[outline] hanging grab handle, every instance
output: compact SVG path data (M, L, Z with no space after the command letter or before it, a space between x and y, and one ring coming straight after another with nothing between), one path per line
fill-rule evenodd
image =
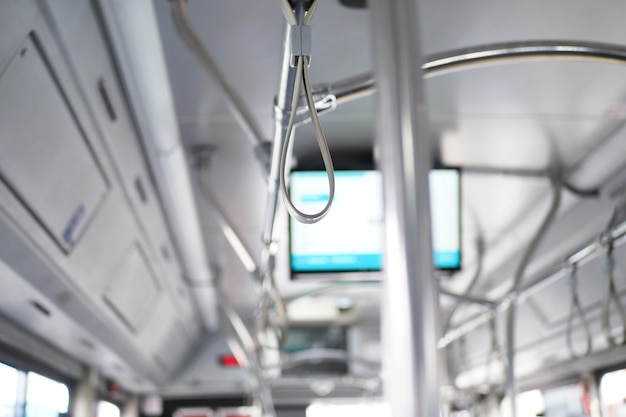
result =
M588 321L587 320L579 298L577 289L578 283L577 267L574 263L570 270L570 278L571 304L570 313L568 318L566 336L568 349L571 355L574 359L578 359L588 356L592 350L592 337ZM583 325L586 339L585 350L580 354L575 351L572 340L574 316L578 315Z
M604 300L602 308L602 326L604 334L609 346L622 346L626 344L626 313L615 288L614 278L615 262L613 255L613 242L609 242L603 246L605 255L601 265L605 275L605 283ZM610 304L612 300L615 305L622 324L622 329L621 340L617 337L613 336L610 324Z
M308 69L310 62L310 29L309 25L317 5L317 0L313 1L307 12L299 20L292 8L288 0L281 0L282 10L289 24L292 25L291 32L292 65L296 68L296 76L294 82L290 114L287 126L285 140L281 155L279 175L281 195L290 215L300 222L310 224L318 222L327 215L330 210L334 198L335 188L335 179L333 162L328 145L315 106ZM317 213L309 214L300 211L291 201L287 187L287 163L292 140L292 136L296 113L300 98L300 91L303 87L316 138L328 177L329 191L328 201L323 209Z

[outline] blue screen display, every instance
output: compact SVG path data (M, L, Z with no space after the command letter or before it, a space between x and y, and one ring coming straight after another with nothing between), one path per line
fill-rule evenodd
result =
M291 269L293 273L357 271L377 271L383 268L383 203L381 175L376 171L336 171L336 190L333 205L328 215L318 223L311 225L290 221ZM433 240L433 262L437 269L459 269L461 260L460 242L459 193L459 172L455 170L433 170L430 175ZM307 213L317 212L327 203L329 193L326 173L322 171L298 171L291 174L291 197L297 208Z

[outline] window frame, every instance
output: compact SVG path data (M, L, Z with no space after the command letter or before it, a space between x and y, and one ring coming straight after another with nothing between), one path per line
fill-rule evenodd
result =
M60 416L71 415L71 410L75 387L75 381L67 377L59 375L59 373L53 371L42 365L39 365L35 362L21 355L15 355L9 354L4 350L0 350L0 363L15 369L18 375L18 391L16 394L16 405L13 417L27 417L27 404L28 374L33 373L43 377L57 382L66 386L68 391L68 409L67 413L59 414Z

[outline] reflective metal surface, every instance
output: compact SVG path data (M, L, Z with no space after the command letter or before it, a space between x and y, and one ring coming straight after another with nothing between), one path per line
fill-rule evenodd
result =
M568 269L570 265L575 264L580 267L597 258L601 253L599 243L595 240L588 245L568 257L563 264L555 271L550 274L540 277L522 286L517 292L508 294L502 301L498 303L495 309L478 315L462 323L445 334L439 341L438 346L441 349L475 329L495 317L497 313L507 311L513 302L521 303L527 298L549 286L556 281L564 278L568 276ZM615 247L622 245L626 240L626 224L620 225L611 232L611 236Z
M378 99L376 137L381 150L379 164L382 172L385 216L385 263L381 312L382 318L383 370L384 393L394 416L410 416L439 417L438 353L436 348L437 332L437 300L435 284L433 279L428 175L431 163L431 147L422 81L420 40L418 2L414 0L378 0L371 3L374 54L378 84Z
M624 64L626 60L626 49L621 45L599 43L568 41L535 41L533 42L517 42L487 45L459 50L455 50L425 58L425 62L421 67L425 78L443 75L452 72L470 69L488 65L535 59L559 59L586 60L618 64ZM370 72L330 84L330 91L335 95L338 105L370 94L376 90L376 79Z

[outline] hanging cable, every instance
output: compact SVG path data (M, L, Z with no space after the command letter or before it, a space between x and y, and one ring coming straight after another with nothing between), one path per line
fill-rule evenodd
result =
M335 188L334 168L330 152L315 106L308 68L310 64L310 29L309 24L317 6L317 0L313 1L308 10L299 16L294 11L288 0L281 0L282 11L291 27L292 64L296 69L290 114L287 126L284 146L281 154L279 175L281 195L289 213L293 218L302 223L310 224L318 222L328 214L334 198ZM291 146L293 130L298 106L300 99L300 92L303 87L304 93L318 145L327 174L329 187L329 196L325 207L317 213L311 214L304 213L295 207L289 196L286 177L288 173L287 164ZM302 0L299 0L299 7L303 7Z
M552 183L552 200L550 208L538 230L529 244L517 269L514 278L514 282L511 291L517 291L524 275L526 269L540 242L554 218L560 205L562 192L561 187L561 182L553 178Z
M294 12L289 0L281 0L281 6L283 14L285 17L289 25L294 26L298 25L297 19Z
M578 359L589 356L592 350L592 336L588 322L579 298L577 289L578 285L577 265L573 264L570 268L570 277L571 305L570 313L568 318L566 335L568 348L571 355L574 359ZM573 324L575 315L579 316L584 328L585 336L585 350L579 355L575 350L573 344L572 336L574 327Z
M259 307L259 337L262 339L266 337L268 329L274 329L276 334L278 349L284 345L288 331L288 320L286 306L278 291L273 274L267 273L263 278L262 295ZM275 314L275 320L270 315L272 310ZM272 348L264 345L263 347Z
M485 383L487 386L491 386L491 363L495 360L500 360L504 365L504 358L497 335L496 320L496 316L489 321L489 325L491 336L491 343L490 350L487 356L487 359L485 367Z
M553 177L551 182L552 194L552 201L548 212L536 233L529 243L513 278L513 284L510 293L515 295L520 285L527 267L538 246L556 215L560 204L562 191L560 180ZM507 347L507 371L506 375L507 389L511 404L511 416L516 417L517 413L515 405L516 401L515 372L515 326L516 309L515 300L512 298L510 307L507 313L506 331Z
M485 249L485 243L482 234L479 235L476 240L476 244L477 260L476 268L470 282L461 295L466 298L471 292L481 275L482 271ZM461 299L455 303L447 317L445 319L442 333L445 335L448 331L453 318L456 313L462 302Z
M613 245L612 241L608 241L607 243L601 246L604 251L604 258L601 263L602 268L605 275L605 279L604 298L602 308L602 314L601 319L603 332L606 340L609 346L622 346L626 344L626 313L620 299L615 287L614 279L615 261L613 255ZM613 335L610 323L610 306L612 300L621 319L622 326L621 333L621 340Z
M477 264L473 275L468 285L461 295L464 297L468 296L481 276L485 249L485 243L481 233L476 240ZM444 319L443 329L442 333L443 335L447 334L454 316L461 305L462 300L456 301L448 315ZM460 364L464 360L461 356L461 351L458 349L453 350L449 349L450 355L445 357L448 358L450 370L452 374L456 373L452 369L455 360L459 362L459 366L456 366L457 370L460 369Z

